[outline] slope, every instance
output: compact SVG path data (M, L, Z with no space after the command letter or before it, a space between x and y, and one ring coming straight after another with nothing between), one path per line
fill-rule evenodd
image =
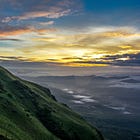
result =
M74 112L68 107L57 102L54 96L50 93L49 89L43 87L34 83L22 80L19 78L13 75L4 68L0 67L0 139L3 140L61 140L103 140L102 136L99 131L91 126L83 119L79 115Z

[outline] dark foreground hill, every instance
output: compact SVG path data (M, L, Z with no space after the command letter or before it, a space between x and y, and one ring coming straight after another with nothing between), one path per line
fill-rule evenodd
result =
M79 115L74 112L68 107L57 102L54 96L51 95L49 89L45 88L33 83L19 79L18 77L14 76L6 70L0 66L0 140L101 140L103 139L99 131L91 126L83 119Z

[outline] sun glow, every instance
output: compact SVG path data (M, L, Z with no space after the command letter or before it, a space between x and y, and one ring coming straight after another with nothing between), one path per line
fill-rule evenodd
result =
M121 31L115 27L110 29L107 26L106 30L104 29L103 31L90 33L92 32L90 31L85 31L88 33L73 33L73 34L66 31L63 34L59 32L55 33L54 31L52 32L47 32L39 33L40 29L36 34L32 32L25 35L25 34L16 35L16 38L18 38L18 40L14 40L13 38L6 38L2 39L7 41L5 43L1 42L1 43L3 47L1 47L1 55L5 57L9 60L11 58L13 58L9 56L13 56L15 57L19 60L24 60L18 58L24 56L25 61L40 62L46 62L56 63L60 65L75 66L75 67L92 66L105 66L110 64L114 62L114 64L116 60L123 61L127 61L131 58L125 56L129 55L136 54L140 53L139 42L135 37L134 39L134 37L136 33L132 33L131 28L126 30L126 29ZM5 46L9 44L10 42L10 46L6 48ZM126 54L128 55L124 56L122 56ZM117 56L119 58L114 58Z

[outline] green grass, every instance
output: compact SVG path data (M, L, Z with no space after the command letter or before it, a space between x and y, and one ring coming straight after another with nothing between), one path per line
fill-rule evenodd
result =
M74 112L69 108L61 104L56 101L54 95L53 97L48 89L40 86L34 83L22 80L15 76L14 76L6 70L0 66L0 138L6 140L57 140L61 139L62 140L101 140L103 139L99 131L91 126L83 119L78 114Z

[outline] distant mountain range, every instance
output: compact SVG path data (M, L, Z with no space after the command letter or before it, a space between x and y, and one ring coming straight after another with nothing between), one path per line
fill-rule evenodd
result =
M103 75L97 76L99 75L79 76L74 75L68 76L45 76L47 75L41 76L27 76L21 77L27 80L32 81L50 89L52 93L56 98L60 102L65 103L69 106L74 110L79 113L89 122L94 126L100 129L105 139L110 140L139 140L140 132L140 94L140 75L136 74L124 74L114 75L113 76L111 72L110 75Z

